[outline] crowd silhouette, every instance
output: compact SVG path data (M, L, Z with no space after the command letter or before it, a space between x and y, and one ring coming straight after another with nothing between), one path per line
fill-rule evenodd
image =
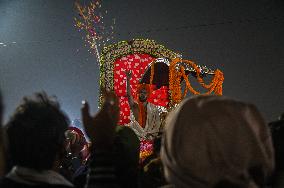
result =
M117 188L121 187L140 188L148 187L205 188L253 188L284 187L283 138L284 114L275 122L267 124L258 109L252 104L221 96L197 96L184 99L167 117L164 129L154 140L154 153L141 162L139 158L140 144L139 138L131 128L117 125L119 117L119 108L118 99L114 93L103 89L103 102L99 111L95 114L90 114L90 108L94 106L83 100L81 111L84 130L89 138L90 144L86 139L82 131L75 127L70 127L70 122L68 117L61 108L56 98L48 96L45 92L36 93L30 97L24 97L6 124L2 126L3 104L3 98L0 93L0 188L41 188L56 187Z

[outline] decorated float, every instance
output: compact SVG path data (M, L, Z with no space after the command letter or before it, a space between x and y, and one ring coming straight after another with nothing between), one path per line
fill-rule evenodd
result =
M140 84L147 84L149 87L148 103L168 109L167 111L171 111L182 101L184 97L191 95L209 94L222 95L222 86L224 78L223 74L219 69L213 70L205 66L197 65L193 61L180 58L183 56L175 52L158 43L153 40L145 39L135 39L128 41L121 41L115 44L106 45L106 42L111 41L115 22L115 18L108 28L102 20L107 11L100 11L101 5L100 0L95 0L86 6L81 5L79 1L75 3L79 17L75 17L75 26L81 31L85 31L85 41L90 47L90 51L94 52L99 62L100 72L100 86L106 88L115 92L119 99L120 112L119 125L124 126L130 124L130 108L128 102L126 90L126 72L131 70L132 76L130 82L131 94L137 101L137 91ZM142 159L149 155L152 151L153 136L151 139L141 139L141 151L140 156ZM167 114L159 114L163 120ZM191 84L193 79L196 84ZM100 103L102 102L100 95ZM165 121L161 120L162 124Z
M213 70L205 66L198 65L190 60L180 59L181 55L176 53L157 43L154 40L134 39L130 41L122 41L116 44L110 45L103 49L100 58L100 85L114 91L119 98L120 112L119 126L127 125L130 121L130 110L126 94L126 72L131 71L133 75L130 83L132 96L137 100L137 87L142 83L150 85L150 93L148 98L148 102L158 106L162 106L171 110L173 108L181 102L183 98L189 95L198 95L202 94L207 95L211 94L222 95L222 86L224 78L223 74L219 69ZM144 158L151 153L153 140L141 140L141 152L140 157ZM190 79L195 79L203 90L202 93L192 86ZM204 78L206 77L211 77L211 81L209 83L205 83Z

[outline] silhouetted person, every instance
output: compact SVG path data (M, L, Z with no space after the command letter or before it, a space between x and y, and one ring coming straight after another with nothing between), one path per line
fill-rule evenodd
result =
M75 127L69 127L65 134L67 140L66 149L66 156L65 156L60 169L60 173L66 178L71 181L72 181L74 185L76 183L73 181L76 177L81 175L81 173L85 173L86 169L86 163L88 156L89 158L88 149L88 144L84 136L83 132L79 129ZM82 187L84 186L83 184Z
M24 98L22 103L19 105L7 124L7 134L9 145L10 157L14 166L8 174L1 180L0 187L3 188L10 188L49 187L70 187L74 186L62 176L56 172L60 165L60 160L64 152L65 136L64 134L67 129L69 121L67 117L61 110L58 103L54 100L52 100L44 93L38 93L32 98Z
M89 188L95 187L98 188L116 188L121 187L116 172L117 148L115 143L116 137L116 128L119 116L119 108L118 99L114 93L106 90L102 90L103 96L104 101L101 108L94 116L90 115L89 104L85 101L83 101L82 113L82 117L84 128L86 133L90 139L92 144L92 156L90 164L90 171L89 175L87 179L86 187Z
M263 118L255 106L223 97L219 96L200 96L192 98L186 99L182 101L178 108L168 116L162 142L161 155L166 180L174 187L183 188L248 188L265 187L267 178L271 176L274 166L274 158L272 142L269 130Z
M270 125L272 135L274 148L275 152L275 171L272 183L273 185L273 187L277 188L284 187L284 160L283 162L284 156L284 112L279 118L277 121L272 121L274 122L269 123L269 127Z
M151 90L151 85L149 84L139 83L137 86L137 101L135 101L131 93L130 84L131 75L132 75L130 71L126 71L126 89L128 101L130 109L130 122L126 125L133 129L136 134L139 138L141 140L145 139L150 140L154 139L162 130L162 125L165 115L167 111L166 107L160 106L155 105L147 101L149 97Z
M141 179L142 179L141 183L142 187L152 188L156 188L166 184L163 171L162 164L160 156L161 140L161 136L159 136L154 139L153 148L153 153L147 157L145 159L142 164L142 170Z

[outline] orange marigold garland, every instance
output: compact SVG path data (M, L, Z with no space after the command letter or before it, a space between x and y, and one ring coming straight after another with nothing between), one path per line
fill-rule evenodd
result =
M183 97L185 97L188 90L195 95L197 95L201 94L201 93L197 91L192 87L188 78L186 74L185 73L184 67L180 67L180 68L176 66L179 62L185 63L192 67L195 71L196 72L197 80L202 87L208 90L205 94L204 92L203 95L208 95L213 93L217 95L222 95L222 86L224 79L223 73L218 69L214 72L214 76L210 84L205 84L204 81L200 75L200 70L196 64L189 60L183 60L179 58L176 58L172 60L172 61L169 68L169 86L172 103L175 104L179 103L182 99L181 82L180 84L181 77L183 77L185 81L186 85L186 88L184 92Z
M169 69L169 89L172 102L177 103L179 103L181 100L182 99L181 92L180 82L181 78L181 74L177 68L176 70L176 63L174 62L170 64Z

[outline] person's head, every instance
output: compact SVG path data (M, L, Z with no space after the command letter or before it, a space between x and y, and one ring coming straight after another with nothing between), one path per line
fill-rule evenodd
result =
M148 97L148 94L146 89L143 89L139 90L139 100L142 102L146 102Z
M45 92L35 94L33 98L24 97L22 102L16 109L16 110L8 122L7 127L7 133L9 144L10 157L14 166L15 165L38 170L45 170L52 169L58 156L63 151L65 140L65 136L64 134L68 127L69 121L67 117L61 109L58 102L48 97Z
M79 128L75 127L69 127L67 131L65 133L66 138L68 142L67 143L67 150L71 152L74 156L78 156L80 157L82 161L86 160L89 154L88 152L88 148L86 139L83 133Z
M138 92L137 96L139 101L142 102L147 102L149 95L150 89L150 85L148 84L139 84L137 90L137 94Z
M274 160L272 143L269 129L261 115L255 106L223 97L219 96L199 96L190 99L186 99L181 103L179 107L168 116L162 143L161 153L161 157L165 171L165 176L168 182L173 184L177 187L193 187L197 188L212 187L216 188L227 187L249 188L252 187L263 187L267 179L271 174L274 167Z

